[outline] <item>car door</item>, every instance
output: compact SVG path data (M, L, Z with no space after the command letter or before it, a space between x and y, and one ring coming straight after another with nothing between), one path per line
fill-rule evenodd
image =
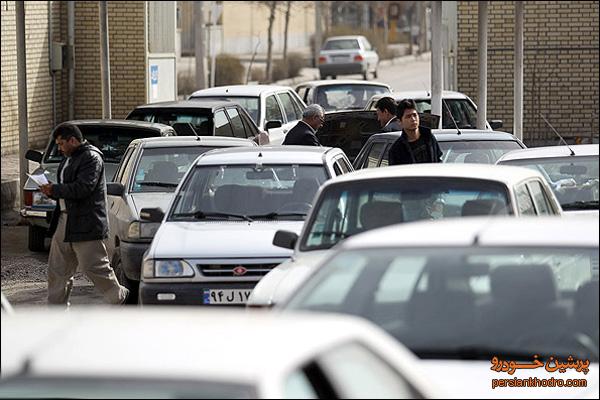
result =
M267 122L276 120L281 121L282 126L278 128L273 128L268 130L269 140L270 144L279 145L283 142L285 135L287 132L284 127L285 119L284 114L278 101L274 93L266 97L265 102L265 126Z

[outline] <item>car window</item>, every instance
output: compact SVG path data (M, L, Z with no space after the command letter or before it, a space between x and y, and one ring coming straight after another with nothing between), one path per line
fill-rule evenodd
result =
M323 50L353 50L360 49L359 44L357 39L342 39L338 40L328 40L323 47Z
M135 147L131 146L126 151L113 178L108 180L110 183L110 181L114 182L118 182L120 181L123 174L126 166L130 159L131 155L135 149Z
M361 84L333 84L321 86L317 90L317 102L327 111L350 109L362 110L372 96L379 94L391 94L390 90L384 86Z
M453 117L459 127L459 128L472 129L476 128L477 112L473 104L466 99L443 99L442 110L442 129L451 129L456 127L452 119ZM417 106L417 111L420 113L431 113L431 106L430 99L415 99ZM450 110L452 116L451 118L448 110Z
M282 115L279 105L276 100L274 95L271 95L266 98L266 104L265 102L266 110L266 121L280 120L283 124L285 121Z
M378 163L382 153L385 143L383 142L375 142L372 146L369 152L365 163L365 167L368 168L373 168L378 166Z
M539 215L554 215L555 213L551 204L550 200L547 195L539 181L533 181L528 183L528 187L533 197L534 203Z
M305 105L301 103L303 102L297 96L292 93L288 95L291 97L291 98L296 114L297 119L300 120L302 119L302 114L305 107Z
M127 119L160 123L172 126L176 123L190 123L196 132L201 136L212 135L211 116L211 109L182 109L158 108L154 109L150 108L135 109L131 114L127 116Z
M226 111L228 115L231 122L231 126L233 129L233 133L235 137L242 138L247 138L247 136L243 122L237 109L233 108L227 108Z
M372 49L372 47L370 43L366 38L362 38L363 45L365 50L367 51L371 51Z
M214 95L210 96L206 95L202 95L190 98L190 100L206 99L215 100L231 101L239 104L245 109L256 124L259 124L260 115L259 110L259 97L235 96L224 96Z
M298 88L297 89L297 93L301 99L306 102L305 96L307 92L308 88L306 87L300 87Z
M389 164L389 152L392 145L391 143L387 143L386 146L384 153L382 157L380 166L383 167L388 166Z
M276 96L278 96L280 100L286 115L288 122L292 122L301 119L301 114L299 114L299 110L296 105L294 108L294 103L291 97L288 93L280 93Z
M308 105L312 104L314 103L314 99L316 88L313 87L308 89L307 93L305 98L303 98L304 102Z
M493 164L503 155L513 150L517 150L522 148L517 141L511 140L475 140L455 141L439 140L438 142L443 153L442 162L447 163L472 163Z
M288 399L318 399L319 397L316 392L309 379L303 371L299 370L294 370L291 374L286 377L284 385L284 393L283 398Z
M248 116L243 112L239 112L246 131L248 135L248 137L253 137L257 135L258 133L257 128L256 126Z
M337 162L335 162L333 166L334 172L336 176L342 175L343 173L343 172Z
M232 133L231 125L225 114L224 110L220 110L215 113L214 117L215 131L215 136L226 136L230 137L233 136L233 131Z
M337 165L339 169L342 173L343 174L350 172L350 170L342 158L338 158L335 162L335 165Z
M536 213L531 196L525 184L521 184L516 187L515 192L518 210L521 215L536 215Z

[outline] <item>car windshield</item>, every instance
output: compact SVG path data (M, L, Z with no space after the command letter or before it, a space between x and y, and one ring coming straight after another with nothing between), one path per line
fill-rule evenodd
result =
M415 178L411 177L350 182L329 187L323 192L309 221L308 226L300 244L300 250L307 251L330 248L343 239L357 233L392 224L427 219L437 219L467 215L511 214L506 187L499 183L483 180L459 178Z
M513 150L522 149L517 141L481 140L449 141L445 141L439 140L438 142L443 153L442 161L446 163L471 163L494 164L504 154Z
M176 147L148 148L144 149L135 171L132 192L173 192L181 179L192 163L200 154L211 150L218 147L198 146L191 147Z
M191 100L203 99L216 100L230 101L235 102L241 105L248 113L257 125L259 125L260 119L260 114L259 97L231 96L207 96L201 95L197 97L192 97Z
M169 219L174 220L206 219L213 218L227 218L251 220L256 219L283 219L302 220L312 207L312 202L318 188L328 178L324 165L283 164L259 165L222 165L198 166L193 169L177 194Z
M375 95L387 93L391 93L388 87L371 85L351 84L342 84L338 85L326 85L317 88L316 96L317 102L320 105L327 111L332 111L346 109L351 109L362 110L370 98Z
M118 398L122 399L135 398L158 398L162 399L185 398L220 399L245 398L256 398L256 389L249 385L226 382L176 379L178 380L129 378L117 377L97 377L93 378L61 376L39 377L20 376L12 378L3 378L0 388L0 398Z
M356 50L360 48L359 45L358 40L354 39L340 39L338 40L329 40L323 45L323 50Z
M296 294L287 305L286 309L337 312L365 317L384 329L422 358L486 359L507 354L524 355L530 359L536 354L543 356L553 355L565 357L571 356L598 361L598 248L519 248L499 247L431 248L423 247L418 249L377 248L342 251L326 262Z
M118 164L131 141L135 139L160 136L159 130L155 130L126 127L93 125L83 125L78 125L85 140L102 151L104 157L104 161ZM44 163L60 163L64 157L59 151L54 139L52 139L44 156Z
M176 123L189 123L198 135L203 136L208 136L212 135L212 122L213 118L211 110L207 109L160 109L162 108L152 109L145 108L134 110L126 119L151 122L164 124L172 126Z
M442 129L452 129L456 127L452 119L453 118L460 129L475 129L477 126L477 111L471 102L466 99L443 99L442 110ZM415 99L418 109L417 111L421 113L431 113L431 104L430 99ZM448 109L450 109L452 116L449 115Z
M508 160L500 163L504 165L511 165L527 167L540 172L547 180L564 210L591 209L599 209L599 164L597 156L578 156L572 157L516 160Z

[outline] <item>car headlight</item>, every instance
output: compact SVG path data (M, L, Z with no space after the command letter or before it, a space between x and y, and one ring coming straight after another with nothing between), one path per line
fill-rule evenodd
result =
M173 277L191 277L195 275L193 268L186 262L182 260L154 260L154 277L158 278Z
M127 235L129 239L152 239L160 226L160 223L148 222L132 221L129 226Z
M138 221L134 221L129 224L127 236L131 239L139 239L140 237L140 222Z

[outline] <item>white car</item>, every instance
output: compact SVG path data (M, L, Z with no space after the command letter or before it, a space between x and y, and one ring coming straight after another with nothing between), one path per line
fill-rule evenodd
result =
M524 150L512 151L504 155L496 163L500 165L508 165L528 167L539 171L546 179L550 185L564 210L568 215L577 214L599 214L599 152L600 146L596 144L586 144L584 145L554 146L532 148Z
M53 310L25 310L9 317L2 313L0 398L211 398L430 398L438 396L420 372L418 361L410 352L368 321L345 316L288 315L279 316L230 310L155 309L87 308L68 312Z
M307 105L314 104L318 104L322 106L326 112L330 111L347 110L362 110L370 99L377 94L383 95L384 94L391 95L391 87L385 83L354 80L318 80L312 81L304 82L296 86L295 90L301 98Z
M143 304L244 305L257 281L274 267L290 257L292 250L275 247L272 243L273 235L281 229L299 233L320 185L332 177L353 170L341 149L309 146L274 146L251 148L234 148L210 151L198 157L181 182L165 215L159 208L145 208L140 211L141 218L150 222L162 222L143 261L139 300Z
M583 398L598 398L599 222L598 218L472 218L402 224L371 231L344 241L282 308L287 311L309 310L349 314L369 319L388 332L422 359L421 365L432 380L432 384L454 398Z
M277 232L273 243L285 248L294 249L294 254L290 260L278 266L263 278L255 288L248 302L249 306L270 306L277 305L293 292L317 267L318 262L327 255L327 251L343 239L361 232L390 224L428 219L483 215L561 215L561 208L552 191L539 172L524 168L489 165L449 164L414 164L381 168L364 169L330 181L319 190L315 204L299 236L292 232Z
M277 145L283 142L288 131L294 127L302 118L302 112L307 106L290 87L273 85L231 85L199 90L190 95L189 100L209 99L233 101L241 105L248 113L260 130L268 132L270 145Z
M361 74L366 81L369 73L373 73L373 77L377 79L377 72L379 61L379 57L375 49L371 45L366 37L358 35L356 36L339 36L329 37L323 44L320 50L318 64L320 79L326 79L328 75L335 79L338 75Z

